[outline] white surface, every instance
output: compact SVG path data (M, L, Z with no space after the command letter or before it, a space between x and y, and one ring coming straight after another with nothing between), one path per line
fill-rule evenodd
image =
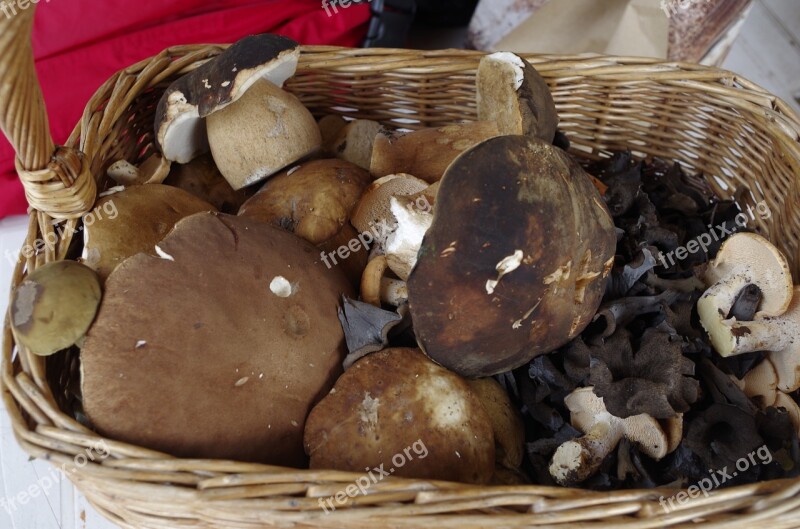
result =
M0 529L113 529L117 527L97 514L67 480L48 463L39 461L29 461L28 456L17 445L5 409L0 409L0 508ZM15 257L22 245L27 231L27 217L12 217L0 221L0 310L5 314L8 301L8 295ZM19 497L21 493L35 495L22 504Z
M791 103L800 111L800 104L793 99L795 94L800 95L800 5L797 0L756 0L756 4L725 64L725 68L739 73ZM10 513L0 504L0 529L111 529L117 527L101 518L65 478L45 494L41 494L24 505L17 505ZM15 496L52 475L51 465L40 462L29 462L27 456L17 447L5 410L0 410L0 472L2 476L1 500ZM0 308L4 315L7 304L7 295L12 267L6 252L17 252L26 233L27 217L18 217L0 221Z

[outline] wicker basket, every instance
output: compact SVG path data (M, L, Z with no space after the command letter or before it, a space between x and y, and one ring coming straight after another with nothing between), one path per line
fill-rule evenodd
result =
M383 481L335 512L323 514L319 501L342 490L360 476L333 471L308 471L226 461L184 460L106 439L111 457L93 460L81 456L102 440L73 418L73 391L78 369L76 354L61 353L45 360L17 347L7 323L3 335L2 393L18 442L30 455L66 467L68 476L100 512L123 527L173 528L188 527L253 528L266 526L359 528L430 527L471 528L498 527L543 527L642 528L696 525L734 529L768 525L771 529L800 527L800 480L774 481L721 490L666 512L657 501L675 490L643 490L606 493L536 486L488 487L395 479ZM646 59L593 56L534 56L529 58L551 85L564 129L579 152L594 158L630 146L638 155L681 160L687 167L706 174L716 193L727 198L743 185L751 189L744 201L767 201L773 214L769 222L761 221L757 227L791 257L796 278L800 269L800 121L785 103L733 73L687 64L661 63ZM32 206L27 244L63 233L55 248L48 247L17 265L14 284L41 264L63 258L81 239L68 235L105 185L106 166L122 157L137 163L152 149L153 113L160 94L171 81L221 51L221 46L175 47L116 74L95 93L66 146L55 152L34 71L29 41L32 9L0 23L0 122L17 150L19 171ZM352 50L314 47L305 48L297 76L287 85L317 114L334 113L369 118L408 128L434 126L475 118L474 73L481 54L463 51Z

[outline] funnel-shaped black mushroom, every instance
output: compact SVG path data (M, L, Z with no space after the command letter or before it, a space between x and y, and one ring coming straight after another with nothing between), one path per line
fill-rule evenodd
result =
M487 140L456 159L442 178L432 225L423 241L417 264L408 280L409 305L419 343L431 358L465 376L488 376L520 366L536 356L552 351L570 341L589 324L600 302L613 261L616 239L614 224L597 190L577 163L560 150L540 140L521 136L506 136Z

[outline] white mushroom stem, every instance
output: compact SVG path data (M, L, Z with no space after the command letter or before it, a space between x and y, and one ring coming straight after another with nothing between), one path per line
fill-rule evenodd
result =
M393 306L398 307L407 301L408 297L407 283L401 280L384 277L381 279L380 292L380 298L382 302Z
M670 436L665 431L661 424L649 415L642 414L622 419L611 414L606 409L602 398L594 394L592 387L576 389L565 398L565 403L571 414L572 426L585 433L583 437L563 443L556 451L549 466L550 475L561 485L570 486L584 481L596 472L604 460L616 447L623 436L636 445L642 453L656 460L660 460L677 446L674 437L680 435L677 430L678 424L666 423L670 430Z
M616 447L623 437L624 431L619 421L611 421L607 423L598 423L583 437L566 442L559 446L554 455L550 467L550 472L553 478L560 484L565 485L582 482L595 474L604 460Z
M774 246L761 236L750 233L739 233L726 240L714 261L706 268L705 281L711 285L698 302L697 307L700 320L717 352L724 357L760 350L782 350L788 346L792 338L787 332L797 333L798 324L793 325L780 318L788 309L792 298L792 279L786 257ZM727 318L741 290L751 284L760 287L763 297L753 322L741 322Z
M417 256L421 246L424 236L432 224L433 216L430 210L422 210L415 207L415 203L411 202L406 205L396 197L391 197L391 211L398 222L397 229L388 236L385 247L388 265L399 278L407 280L417 261Z

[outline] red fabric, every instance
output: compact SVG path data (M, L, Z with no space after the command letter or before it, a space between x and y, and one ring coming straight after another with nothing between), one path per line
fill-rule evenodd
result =
M37 8L33 39L36 66L49 114L51 131L56 144L64 142L78 121L89 98L113 73L174 45L199 43L232 42L247 35L268 32L283 34L303 44L328 44L357 47L364 37L369 16L369 3L351 6L330 17L319 0L175 0L160 1L139 0L45 0ZM14 171L14 153L9 143L0 134L0 218L25 212L27 206L21 186Z

